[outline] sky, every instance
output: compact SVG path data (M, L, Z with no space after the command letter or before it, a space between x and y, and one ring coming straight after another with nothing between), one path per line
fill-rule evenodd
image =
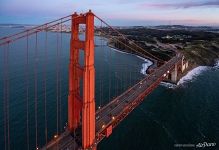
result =
M187 25L202 25L219 26L219 0L0 0L0 23L7 23L30 24L39 24L44 23L51 20L71 14L75 12L82 13L86 12L90 9L98 16L102 18L108 22L112 25L125 26L133 26L141 25L145 26L150 25L172 25L176 24Z

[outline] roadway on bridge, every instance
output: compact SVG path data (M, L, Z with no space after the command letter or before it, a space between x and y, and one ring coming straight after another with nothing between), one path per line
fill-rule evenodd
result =
M154 72L147 76L145 78L135 85L113 100L105 106L96 112L96 132L97 138L101 135L102 135L102 139L96 139L95 145L107 135L103 134L105 133L106 128L113 124L119 116L123 114L127 107L129 107L133 110L136 106L137 105L132 105L136 103L136 99L143 93L153 86L154 83L158 83L154 88L159 85L160 82L164 79L167 72L174 68L175 64L176 64L180 61L182 57L181 55L177 55L160 67L155 70ZM69 149L78 149L78 147L75 141L69 131L66 130L63 134L62 134L56 139L47 144L47 148L44 147L43 149L55 150L56 149L66 150Z
M163 76L167 75L167 71L171 71L169 70L180 60L181 56L180 55L175 57L174 57L164 65L154 71L154 72L147 76L142 80L131 88L126 91L121 95L114 99L114 100L104 107L99 111L97 111L96 116L96 132L99 133L103 131L109 124L115 120L117 116L124 108L128 106L140 95L149 88L149 87Z

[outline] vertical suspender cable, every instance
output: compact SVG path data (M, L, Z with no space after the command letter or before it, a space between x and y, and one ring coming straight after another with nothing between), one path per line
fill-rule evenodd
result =
M126 80L127 82L126 78L127 74L126 76L126 70L127 64L123 64L126 65L124 67L124 71L123 72L124 76L123 81L124 79L123 83L124 81L123 85L124 91L126 88Z
M121 70L120 68L121 74L121 92L122 90L121 94L123 91L123 83L124 85L123 81L123 78L124 74L123 76L124 73L123 72L125 65L121 64Z
M101 79L99 79L99 90L100 88L99 97L100 95L99 100L99 107L97 108L101 108L101 102L102 96L101 92L102 94L101 85ZM101 77L100 76L100 78L101 78Z
M101 79L101 101L100 106L102 107L104 104L104 80ZM104 76L100 77L103 78L103 77Z
M99 104L98 109L102 108L101 107L102 94L101 83L101 78L102 78L101 74L101 70L100 69L99 78ZM102 39L102 35L100 38L100 49L103 50ZM100 24L100 28L102 28L102 22L100 22L101 26ZM102 68L101 65L100 68ZM100 65L102 64L101 62Z
M6 56L7 54L6 58L6 62L7 66L6 65L7 71L6 78L7 78L6 82L7 81L6 87L7 85L7 92L6 97L7 97L6 99L7 103L6 101L7 109L7 121L8 135L8 150L10 150L10 112L9 108L10 110L9 105L9 42L7 45L7 49Z
M104 105L104 97L106 96L104 95L104 83L105 81L104 81L104 77L106 77L104 76L104 67L100 67L103 68L103 70L101 76L100 76L100 81L101 81L101 99L100 99L100 106L102 107ZM101 46L104 54L104 51L105 50L102 44L102 43L101 43ZM102 22L101 22L101 28L102 28ZM101 42L102 42L102 41Z
M137 71L135 71L135 83L139 82L138 81L137 75Z
M127 73L129 73L128 69L128 65L126 65L126 88L130 87L129 86L129 74Z
M124 86L123 84L124 89L126 89L127 79L126 80L127 76L126 72L127 66L126 64L124 67L124 73L123 71L124 75Z
M123 85L122 83L123 92L125 90L125 86L126 80L125 79L126 75L125 72L126 68L126 64L124 64L123 71Z
M62 50L62 31L63 27L62 29L63 24L62 23L62 18L61 20L61 29L60 44L60 61L59 62L60 70L59 74L60 74L59 86L60 90L59 89L59 94L60 98L59 96L60 102L60 130L62 133L62 88L61 84L62 86L62 82L61 73L62 73L61 69L62 63L61 64L62 60L61 62L62 58L62 54L61 56L62 52L61 54Z
M118 80L119 81L117 69L116 67L116 96L120 95L119 94L119 85L117 84L119 84Z
M4 131L5 149L10 149L10 129L9 112L9 68L8 70L9 66L9 43L7 43L6 48L4 50L4 105L3 103L4 107Z
M56 38L56 135L58 135L59 131L59 42L58 44L59 40L59 33L60 27L59 25L55 26L59 29L58 30L56 34L57 35ZM56 148L57 150L58 148L58 143L57 141Z
M104 66L103 68L101 63L101 67L99 67L103 69L101 74L100 75L100 92L101 90L100 97L101 97L100 100L100 107L102 107L102 105L103 101L102 101L104 96L101 95L104 95L104 90L102 86L103 86L104 80ZM100 38L100 45L101 49L103 52L104 54L103 40L102 35ZM102 30L102 23L100 20L100 25L101 23L100 27ZM104 62L104 59L103 60Z
M124 65L122 63L121 67L122 66L120 70L121 72L121 92L122 90L121 94L123 91L123 85L124 83L123 82L123 78L124 74L123 76L124 72L123 74L124 67L123 69Z
M3 64L4 71L3 76L4 81L3 83L4 87L3 92L3 103L4 119L4 144L5 150L7 150L7 116L6 101L6 90L7 92L6 87L7 87L6 84L6 51L7 51L5 47L4 49L4 53L3 57L4 55L3 61L4 59Z
M123 75L122 68L123 68L122 64L118 65L120 66L119 71L120 69L120 73L119 80L120 78L119 82L120 80L119 88L120 90L120 94L118 95L120 95L123 89L122 88L122 83Z
M37 33L34 34L36 34L35 41L35 58L34 73L34 80L35 80L34 82L35 86L34 85L35 91L35 135L36 149L38 149L38 120L37 116L38 118L37 112L38 114L37 110L38 104L37 105L38 101L38 95L37 91L38 93L37 87L38 89L37 81L38 83L37 75L38 59L38 46L37 48L38 40Z
M73 38L72 34L73 36L72 32L73 32L71 29L71 39L70 41L72 42L73 39L72 38ZM71 28L72 30L73 28L72 29L73 26L73 21L71 18ZM74 129L74 139L76 139L76 134ZM73 61L71 56L70 57L70 61L72 64L72 60ZM75 116L75 111L73 111L73 116ZM79 87L81 86L80 81L79 82ZM75 143L74 145L74 150L75 150ZM79 93L80 93L80 89L79 89ZM72 50L71 48L70 51ZM70 54L71 55L71 51ZM72 44L73 43L71 43L71 44ZM80 52L79 53L80 55ZM79 55L79 57L80 57L80 56ZM79 61L79 63L80 63L80 62ZM72 68L71 67L71 69L72 69Z
M58 81L59 77L58 64L59 59L58 61L59 50L58 45L59 47L58 40L58 36L59 38L58 32L60 31L57 31L56 36L57 34L56 41L57 45L55 46L57 46L56 53L56 128L57 126L56 130L56 134L58 134L59 124L59 79ZM57 26L58 28L60 27L58 26Z
M128 73L127 69L128 65L126 65L124 69L125 71L125 76L124 80L125 84L125 90L128 86L127 87L128 84L128 77L127 73Z
M47 58L48 58L47 54L48 56L47 51L47 43L48 45L47 37L47 35L48 37L47 32L48 34L47 29L48 31L47 26L46 24L45 37L45 54L44 69L44 113L45 113L44 115L45 119L44 117L45 125L45 142L47 145L47 137L48 139L47 134L47 78L46 80L47 73L46 75L47 67Z
M26 140L27 144L26 142L27 146L27 150L29 150L29 40L28 33L27 31L26 46L26 65L25 69L26 75L26 139L27 141Z
M111 58L112 60L111 53L112 50L110 49L109 63L109 98L109 102L111 99L111 67L110 66L112 65L111 62L112 64ZM102 25L102 20L101 23ZM104 46L105 48L105 45Z
M132 72L134 73L134 83L133 84L137 83L136 82L136 71Z
M129 88L131 85L131 69L129 72Z

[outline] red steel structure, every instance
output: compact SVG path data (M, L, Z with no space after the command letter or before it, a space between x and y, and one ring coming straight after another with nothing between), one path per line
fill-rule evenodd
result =
M82 148L86 148L92 145L94 141L95 137L95 101L94 97L95 89L95 79L94 56L94 15L90 10L88 13L80 15L74 14L72 17L72 24L71 43L70 54L69 77L69 86L68 109L68 126L70 131L74 131L79 125L82 119ZM85 41L79 40L79 24L86 24ZM84 49L84 67L80 66L79 61L79 51ZM82 80L82 87L83 91L82 94L82 98L80 95L80 80Z
M27 53L28 51L28 37L42 31L46 31L51 28L71 20L71 30L70 51L69 74L68 112L68 128L63 132L54 136L54 139L47 143L47 140L42 150L73 149L96 149L97 144L104 138L110 136L114 128L133 110L143 101L145 97L149 94L158 86L160 82L166 78L166 74L173 70L176 66L181 64L183 55L176 53L176 55L167 62L157 68L149 75L145 77L140 81L112 100L101 108L95 111L95 79L94 56L94 19L95 17L116 33L129 41L127 37L115 30L100 18L96 16L91 11L80 15L76 13L28 30L6 37L0 39L0 46L12 44L13 42L26 37L27 39ZM146 58L151 57L155 60L160 60L157 57L150 54L146 55L140 55L145 54L144 50L141 48L136 49L128 46L139 55ZM79 39L79 35L80 25L85 25L85 40L83 41ZM71 135L80 127L82 127L82 133L80 138L82 139L81 143L77 141L77 137ZM83 67L80 63L79 59L80 51L84 52ZM4 140L7 145L10 146L10 137L8 133L8 140ZM36 149L40 149L38 147L37 135L36 138ZM27 127L29 127L29 122L27 121ZM29 134L28 132L27 140L29 140ZM38 131L36 127L36 134ZM116 39L121 43L123 42ZM138 47L135 43L135 47ZM47 129L46 131L46 137L47 135ZM9 127L8 129L7 128L9 134Z

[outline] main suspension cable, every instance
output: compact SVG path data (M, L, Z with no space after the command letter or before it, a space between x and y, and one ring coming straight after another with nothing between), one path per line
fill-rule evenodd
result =
M117 30L115 29L103 20L99 17L95 15L95 17L101 21L112 30L120 35L125 39L126 39L140 49L155 59L160 61L163 62L163 60L162 60L150 53L145 50L134 42L128 38L126 37L128 36L126 36Z
M144 55L142 56L148 59L152 59L151 58L147 56L133 48L134 47L129 46L125 43L118 39L120 38L116 37L111 37L111 39L116 41L125 46L129 48L137 53L137 55L141 56ZM101 32L105 33L105 35L107 35L112 36L110 34L105 32L105 31L101 29L100 28ZM154 61L155 61L155 60L154 59Z

